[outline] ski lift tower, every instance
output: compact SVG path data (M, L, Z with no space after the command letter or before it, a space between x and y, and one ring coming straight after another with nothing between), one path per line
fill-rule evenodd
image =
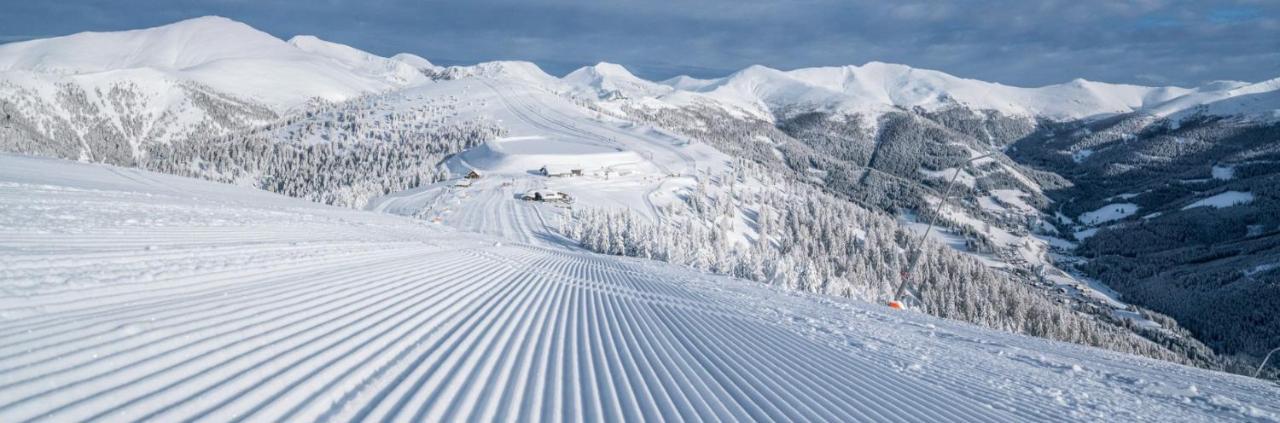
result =
M922 254L923 245L936 223L937 217L940 213L943 206L948 200L955 182L962 171L975 161L993 156L994 152L970 158L958 167L945 188L944 193L935 210L924 233L917 242L914 254L909 261L906 269L902 271L901 279L892 299L888 302L888 306L895 309L904 309L903 296L906 292L906 287Z

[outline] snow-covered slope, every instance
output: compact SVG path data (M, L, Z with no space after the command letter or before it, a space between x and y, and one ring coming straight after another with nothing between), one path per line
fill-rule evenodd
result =
M414 64L398 59L390 59L374 55L352 47L323 40L314 36L300 35L289 39L289 44L303 51L331 58L354 73L366 73L397 85L405 85L424 82L425 76L418 70L422 63ZM432 66L427 62L426 67Z
M688 419L846 421L970 421L1085 420L1162 421L1274 421L1280 417L1275 387L1261 381L988 330L869 305L795 293L650 262L500 242L390 215L331 208L241 188L105 166L0 155L0 375L0 420L109 420L244 419L255 420L531 420Z
M1229 82L1210 85L1205 89L1179 97L1158 105L1146 111L1155 116L1176 119L1196 114L1223 116L1239 116L1269 121L1280 121L1280 78L1250 84Z
M242 23L219 17L201 17L154 28L130 31L97 33L89 32L60 37L0 45L0 72L23 71L64 75L97 73L140 68L154 69L176 78L191 80L229 94L283 108L295 106L313 97L337 101L366 93L386 90L422 80L422 76L396 71L393 66L399 64L347 47L321 41L312 37L303 37L290 44Z

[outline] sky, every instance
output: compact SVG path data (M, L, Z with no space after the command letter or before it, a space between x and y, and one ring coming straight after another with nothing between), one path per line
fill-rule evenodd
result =
M561 75L578 67L604 61L622 64L641 77L660 80L680 74L717 78L755 63L781 69L852 64L880 61L939 70L959 76L1022 86L1040 86L1078 78L1119 83L1192 86L1215 80L1259 81L1280 77L1280 0L1202 1L1168 0L921 1L829 0L706 0L702 1L610 0L498 0L494 1L320 0L58 0L54 1L0 0L0 43L89 31L110 31L150 27L205 15L219 15L240 21L284 39L304 33L387 56L406 51L446 65L513 59L533 61L551 74Z

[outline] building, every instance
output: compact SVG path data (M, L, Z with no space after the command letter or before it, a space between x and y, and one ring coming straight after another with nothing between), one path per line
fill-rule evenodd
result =
M573 168L554 165L545 165L540 168L538 172L544 176L551 177L582 176L584 173L582 168Z
M524 193L521 198L526 201L557 202L571 202L570 197L564 193L548 189L539 189Z
M481 174L476 171L475 169L471 170L466 174L465 178L470 179L477 179L481 178Z

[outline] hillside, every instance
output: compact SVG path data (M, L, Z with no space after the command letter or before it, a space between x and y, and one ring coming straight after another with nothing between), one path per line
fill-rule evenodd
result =
M0 155L0 314L3 318L0 416L7 420L243 418L271 420L603 419L650 418L944 420L971 421L1089 419L1213 421L1278 419L1273 387L1263 382L1092 349L1000 333L870 305L784 291L651 262L608 257L556 247L535 247L449 230L421 221L317 205L252 190L114 167Z

